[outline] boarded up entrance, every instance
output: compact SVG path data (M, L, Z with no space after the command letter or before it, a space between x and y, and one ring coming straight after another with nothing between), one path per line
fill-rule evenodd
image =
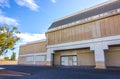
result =
M53 56L53 63L54 65L58 65L59 67L59 65L70 66L95 66L95 62L94 53L92 50L91 52L89 48L85 48L83 49L78 49L70 50L56 51Z
M107 49L105 52L105 58L106 66L113 67L120 67L120 45L115 45L117 46L110 46L108 51Z
M83 49L78 50L77 57L78 55L78 66L95 66L95 59L94 52L93 51L89 51L91 50L87 48Z

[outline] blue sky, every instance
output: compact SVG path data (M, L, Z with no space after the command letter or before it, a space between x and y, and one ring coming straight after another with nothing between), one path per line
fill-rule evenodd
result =
M48 28L55 19L60 18L64 16L68 15L77 11L84 10L82 9L88 8L95 5L105 1L107 0L0 0L0 24L7 23L5 24L11 25L15 25L17 26L21 33L22 34L17 36L21 37L21 41L18 43L16 51L18 52L18 50L19 44L33 41L46 38L45 37L44 34L47 30ZM6 54L9 55L10 53Z

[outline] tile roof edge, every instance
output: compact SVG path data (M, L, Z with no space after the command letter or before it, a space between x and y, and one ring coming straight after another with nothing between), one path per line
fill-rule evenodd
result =
M54 22L55 22L68 18L73 16L87 11L90 10L94 9L101 6L106 5L113 2L117 1L119 0L108 0L106 1L101 3L94 6L92 6L88 8L81 10L76 12L62 17L54 20Z

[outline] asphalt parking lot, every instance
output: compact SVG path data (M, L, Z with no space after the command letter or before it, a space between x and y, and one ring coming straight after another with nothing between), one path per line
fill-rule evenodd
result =
M0 79L120 79L120 70L116 70L112 69L104 70L88 69L74 68L58 67L46 67L40 66L42 67L38 66L18 66L13 65L9 66L0 66L6 68L6 70L18 71L20 72L29 73L32 75L26 76L18 76L20 77L16 76L0 76Z

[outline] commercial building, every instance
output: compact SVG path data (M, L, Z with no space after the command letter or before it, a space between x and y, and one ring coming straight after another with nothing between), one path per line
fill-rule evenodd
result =
M101 68L112 67L120 67L120 19L120 1L118 0L110 0L108 1L100 4L81 11L75 13L61 18L53 22L46 33L46 40L28 44L25 45L21 45L20 48L19 64L32 64L37 65L35 64L42 65L46 65L53 66L51 65L60 66L70 66L89 67Z

